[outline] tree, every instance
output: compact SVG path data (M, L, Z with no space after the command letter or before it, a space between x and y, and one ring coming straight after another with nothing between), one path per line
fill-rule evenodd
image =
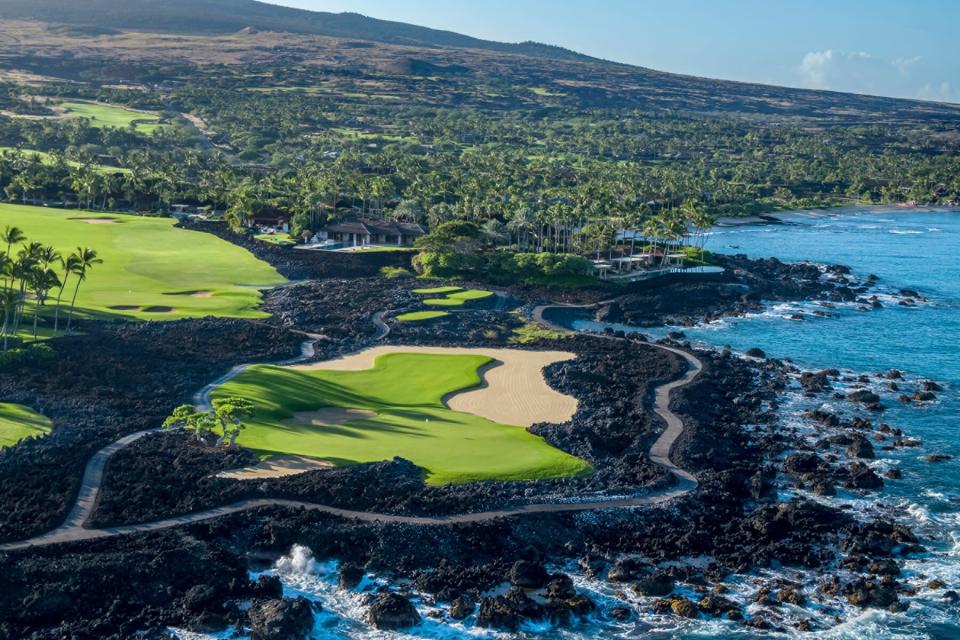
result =
M213 403L213 411L214 417L221 429L222 434L218 439L216 445L220 446L224 439L229 439L229 446L233 448L240 433L244 428L243 418L253 415L255 407L253 403L243 398L235 397L216 399Z
M103 260L99 258L96 251L92 249L78 247L72 256L73 258L74 273L77 280L73 294L67 324L67 333L71 330L77 295L81 284L86 280L87 274L96 264L102 264Z
M162 424L163 430L182 429L192 432L198 441L202 441L207 434L213 432L218 424L212 412L198 411L194 405L185 404L177 407Z

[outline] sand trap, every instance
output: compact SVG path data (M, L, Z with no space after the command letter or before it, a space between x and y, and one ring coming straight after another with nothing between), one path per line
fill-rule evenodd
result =
M378 356L393 353L416 353L446 355L484 355L495 359L498 363L482 372L486 384L482 387L457 393L446 398L446 403L451 409L480 416L496 422L527 427L539 422L563 423L571 419L577 408L577 400L548 387L542 373L543 368L554 363L574 359L576 354L559 351L535 351L495 348L456 348L413 346L377 346L359 353L328 361L291 367L300 370L325 370L352 371L370 369Z
M338 407L325 407L314 411L295 413L293 419L288 422L301 425L328 426L336 426L352 420L370 418L376 417L377 414L371 411L359 409Z
M332 463L315 458L295 455L273 456L256 465L239 469L220 472L215 477L238 480L249 480L281 477L299 474L320 469L334 467Z
M123 311L127 311L138 310L140 307L136 305L115 305L108 308L112 310Z
M115 224L119 222L114 219L110 218L69 218L73 220L85 222L89 224Z
M208 298L213 296L213 292L208 290L190 290L192 291L170 292L164 293L164 295L173 296L186 296L200 298Z
M163 306L149 306L143 308L142 311L146 313L170 313L174 311L173 307Z

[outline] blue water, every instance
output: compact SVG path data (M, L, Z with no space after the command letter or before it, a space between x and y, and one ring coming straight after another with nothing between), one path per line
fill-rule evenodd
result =
M783 260L846 264L859 276L878 275L880 290L915 289L930 301L912 309L888 303L883 309L865 312L850 308L833 309L840 317L822 319L809 315L802 322L786 319L789 314L818 308L812 305L771 305L768 312L683 330L692 341L715 345L729 345L740 352L757 346L773 357L788 357L807 369L838 367L868 374L898 368L910 379L931 379L946 387L936 403L920 408L888 401L882 420L923 441L923 448L890 452L878 450L878 468L898 467L905 474L902 481L888 481L880 500L883 506L920 532L931 555L908 563L908 576L923 574L945 580L952 589L960 588L960 347L960 212L869 211L845 209L840 213L790 216L791 224L779 226L751 226L715 229L705 245L711 251L746 254L756 258L775 256ZM832 638L960 638L960 609L944 605L936 592L927 591L909 600L912 608L905 614L867 614L828 634ZM931 465L924 457L933 452L952 454L955 459ZM689 634L699 638L731 638L726 632ZM595 323L580 322L581 329Z
M896 518L914 527L931 553L907 562L904 577L915 585L940 577L950 588L960 590L960 459L932 464L924 456L936 451L960 457L960 261L960 212L946 213L846 211L839 215L796 216L792 225L717 229L705 245L711 250L761 257L776 256L782 260L848 264L857 275L877 274L881 290L916 289L930 301L913 309L887 304L883 309L867 312L838 307L839 317L790 321L784 316L816 308L809 305L771 306L767 312L683 331L693 340L716 346L728 344L740 351L756 346L775 357L788 357L805 368L837 367L865 373L901 369L908 380L932 379L946 387L937 402L924 407L905 407L888 400L883 420L924 441L921 448L889 452L878 449L877 470L897 467L903 471L903 480L889 481L883 493L858 496L840 493L834 502ZM315 563L304 549L295 549L270 572L280 574L288 595L303 595L323 603L324 610L311 637L368 639L434 638L583 640L597 638L672 640L766 639L772 636L729 622L703 619L687 621L652 614L650 602L634 601L636 617L628 623L614 623L604 614L570 630L532 626L518 635L480 630L470 624L435 621L426 617L433 605L414 599L426 622L407 633L378 632L366 626L361 595L337 591L335 563ZM844 622L830 630L797 636L832 640L895 639L960 639L960 608L944 605L939 591L921 590L917 596L907 598L911 608L904 614L859 610L848 606L834 611ZM613 586L578 575L575 566L561 568L606 611L621 604ZM757 576L743 576L730 581L731 590L749 597L763 581L780 576L784 572L770 572ZM784 404L784 421L801 412L802 397ZM788 575L809 587L819 576L799 573ZM784 619L811 617L811 612L792 612L785 608ZM181 633L180 638L209 638L214 637ZM369 576L371 586L379 578Z

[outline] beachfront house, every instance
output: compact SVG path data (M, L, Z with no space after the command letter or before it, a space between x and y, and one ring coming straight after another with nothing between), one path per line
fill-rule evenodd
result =
M426 234L427 230L422 225L415 223L384 221L379 221L368 219L354 219L331 223L318 231L317 236L318 241L330 241L347 247L374 246L392 246L403 247L412 246L416 239Z

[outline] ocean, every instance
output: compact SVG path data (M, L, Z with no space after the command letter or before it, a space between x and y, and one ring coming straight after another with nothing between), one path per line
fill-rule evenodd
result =
M783 225L746 226L715 229L707 238L707 250L759 257L775 256L782 260L846 264L859 276L877 275L880 293L912 288L928 300L913 307L903 307L881 294L885 307L864 313L852 305L838 305L835 317L816 317L810 304L773 304L761 313L683 330L691 341L707 346L729 346L740 352L757 346L773 357L789 358L804 369L835 367L854 373L877 373L899 368L907 381L932 380L944 387L936 402L917 407L887 401L883 421L903 429L906 436L922 439L922 447L887 451L879 448L872 464L879 472L895 467L903 472L902 480L888 480L884 491L863 496L840 491L831 503L892 518L912 526L929 552L906 562L902 579L920 584L941 578L949 589L960 589L960 258L960 212L844 208L836 211L790 214ZM304 595L323 604L312 638L398 639L403 638L542 638L551 639L625 638L722 640L794 636L755 631L733 622L703 619L681 620L649 613L649 604L637 599L637 616L627 623L612 623L602 612L621 604L612 586L577 574L575 567L553 567L571 572L578 587L597 601L602 613L570 629L554 629L546 625L533 625L514 635L475 628L470 622L450 623L425 617L435 607L415 599L426 622L406 633L380 632L365 626L362 594L338 592L336 563L313 558L308 548L296 548L267 572L281 576L287 595ZM821 640L960 639L960 607L945 603L941 591L922 588L916 595L902 598L911 606L903 613L856 609L852 606L814 607L813 616L838 618L840 623L825 631L794 635ZM817 577L781 569L732 579L732 591L748 597L763 580L784 575L808 584ZM795 423L811 401L795 390L781 405L781 419L786 426ZM783 621L812 617L810 610L782 608ZM952 454L952 460L932 463L926 460L930 453ZM381 579L369 575L361 587L374 588ZM179 632L182 639L230 636L204 636ZM644 334L656 336L672 329L644 330ZM577 328L596 329L596 323L580 322ZM802 322L788 318L796 313L806 317Z

